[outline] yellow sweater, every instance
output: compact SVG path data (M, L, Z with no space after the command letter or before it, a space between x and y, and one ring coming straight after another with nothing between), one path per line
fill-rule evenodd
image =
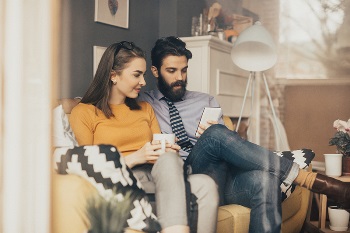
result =
M160 133L160 128L152 107L147 102L140 102L141 110L130 110L129 107L124 104L118 105L110 105L113 113L116 117L106 118L102 111L97 108L97 116L95 110L95 105L79 103L72 111L70 117L70 123L79 145L86 145L109 144L116 146L118 149L124 156L134 152L141 148L147 142L151 141L154 133Z

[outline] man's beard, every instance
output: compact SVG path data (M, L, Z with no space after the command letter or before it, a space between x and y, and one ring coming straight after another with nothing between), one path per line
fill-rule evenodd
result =
M176 102L176 101L180 101L185 94L186 93L187 79L185 81L179 80L169 85L165 80L162 75L159 74L158 81L158 88L161 93L170 100ZM179 85L181 87L174 90L174 87Z

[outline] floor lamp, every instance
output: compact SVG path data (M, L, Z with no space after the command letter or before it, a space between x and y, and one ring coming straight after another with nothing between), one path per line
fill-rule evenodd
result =
M264 71L265 71L271 68L276 64L277 58L276 47L270 33L263 27L258 20L255 24L241 32L234 44L231 53L231 57L235 65L242 69L250 72L244 96L243 102L236 129L238 131L241 121L249 88L251 88L252 101L251 106L253 106L254 93L256 86L256 76L257 72L261 72L265 87L266 93L268 97L274 120L275 125L276 125L279 138L281 138L281 133L277 122L277 118Z

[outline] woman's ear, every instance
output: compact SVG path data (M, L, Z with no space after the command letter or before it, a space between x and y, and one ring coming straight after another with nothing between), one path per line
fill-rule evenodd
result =
M154 77L158 78L159 77L158 70L155 66L151 66L151 71Z
M117 82L117 75L115 71L111 71L110 74L110 79L115 86Z

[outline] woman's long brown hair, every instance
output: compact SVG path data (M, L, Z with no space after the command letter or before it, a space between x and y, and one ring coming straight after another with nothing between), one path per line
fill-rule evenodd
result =
M114 116L108 102L110 97L111 89L113 84L110 79L110 74L113 69L119 76L123 70L129 62L130 62L135 58L141 58L145 59L145 53L138 47L133 44L132 49L128 49L121 47L119 43L115 43L110 45L103 54L95 74L93 81L86 92L81 101L81 103L91 104L102 111L107 118L113 117ZM140 105L137 103L136 99L126 97L125 104L132 110L137 110L141 109ZM115 53L117 49L121 49L116 54Z

